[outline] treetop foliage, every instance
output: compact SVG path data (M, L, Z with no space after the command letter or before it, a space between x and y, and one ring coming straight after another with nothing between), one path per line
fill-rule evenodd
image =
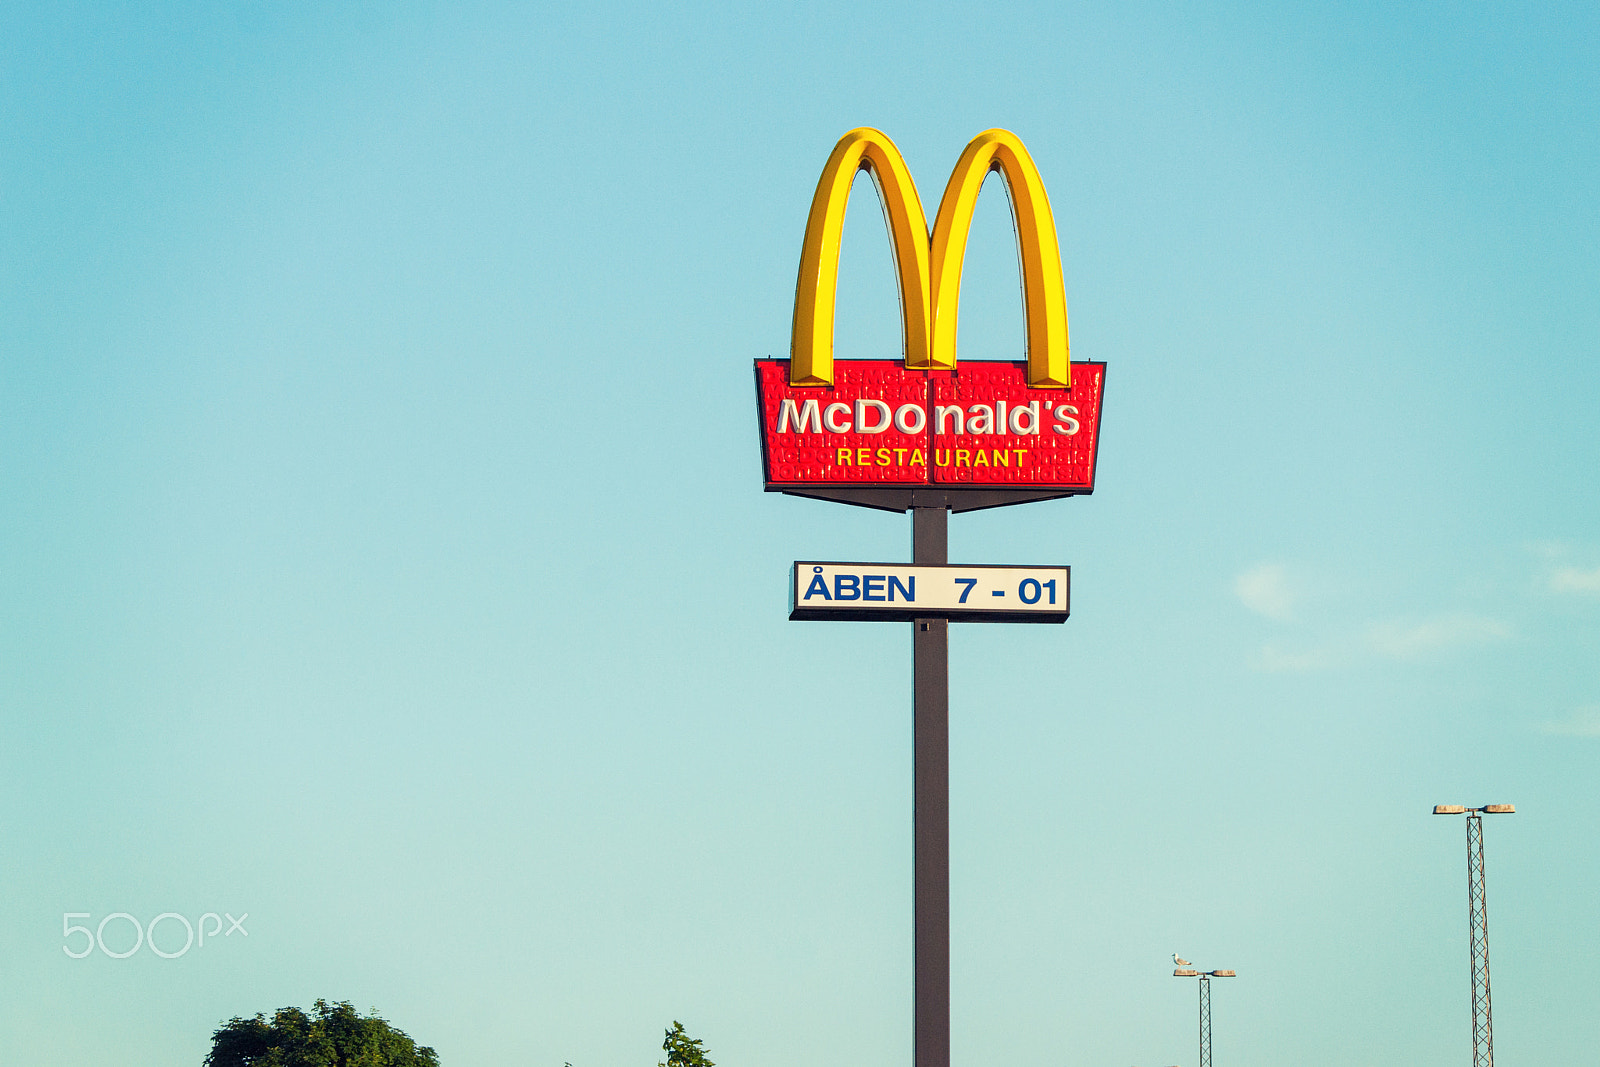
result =
M658 1067L714 1067L714 1063L706 1055L706 1050L701 1040L689 1038L684 1030L683 1024L675 1020L671 1029L665 1031L665 1038L662 1048L667 1054L666 1063L658 1063Z
M412 1039L375 1014L362 1017L348 1001L331 1003L318 998L310 1015L295 1007L281 1008L269 1022L261 1012L248 1019L236 1016L213 1033L213 1047L203 1067L438 1067L439 1061L433 1048L417 1046Z

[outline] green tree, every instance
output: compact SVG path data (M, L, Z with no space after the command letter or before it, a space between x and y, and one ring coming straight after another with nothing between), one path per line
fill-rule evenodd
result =
M658 1063L658 1067L714 1067L714 1063L706 1055L706 1050L702 1041L688 1037L681 1022L674 1021L673 1027L665 1032L665 1038L662 1048L667 1054L666 1063Z
M349 1002L331 1003L318 998L310 1015L293 1006L278 1010L269 1022L261 1012L251 1018L234 1017L213 1033L213 1047L204 1062L205 1067L438 1067L439 1061L433 1048L417 1046L412 1039L375 1014L361 1017Z

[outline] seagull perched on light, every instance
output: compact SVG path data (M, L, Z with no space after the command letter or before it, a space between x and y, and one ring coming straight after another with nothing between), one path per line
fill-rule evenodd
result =
M1172 958L1176 966L1184 967L1193 966L1190 962L1174 954Z

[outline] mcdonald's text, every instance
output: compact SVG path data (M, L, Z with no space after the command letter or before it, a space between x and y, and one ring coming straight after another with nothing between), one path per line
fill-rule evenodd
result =
M1093 490L1104 364L1078 363L1071 388L1042 390L1027 386L1025 363L969 362L952 371L909 371L897 361L843 361L834 365L835 383L826 387L791 386L787 361L767 360L756 363L767 484L769 488L842 483L1048 486L1086 493Z

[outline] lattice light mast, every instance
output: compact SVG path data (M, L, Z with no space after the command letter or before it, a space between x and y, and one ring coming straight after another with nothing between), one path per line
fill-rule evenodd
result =
M1211 1012L1210 981L1213 978L1237 977L1235 970L1222 970L1200 971L1190 966L1180 966L1172 972L1175 977L1198 977L1199 995L1199 1067L1212 1067ZM1187 963L1174 957L1175 962Z
M1514 804L1492 804L1474 808L1457 805L1436 805L1433 810L1434 815L1466 814L1470 953L1471 957L1471 1009L1472 1015L1473 1067L1493 1067L1493 1048L1484 856L1481 815L1515 813Z

